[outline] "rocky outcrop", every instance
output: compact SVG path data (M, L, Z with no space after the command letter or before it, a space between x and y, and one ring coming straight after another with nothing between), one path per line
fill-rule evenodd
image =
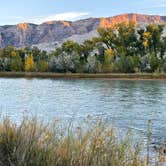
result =
M108 18L101 18L100 25L102 27L110 27L118 23L122 23L122 22L126 23L133 22L135 24L140 24L144 23L142 24L157 23L155 24L165 23L166 21L166 17L160 16L152 16L148 15L134 14L122 14L124 15L120 15Z
M76 22L64 21L51 21L38 25L26 23L21 23L17 25L10 25L0 26L0 48L3 48L9 46L22 47L35 45L47 50L49 48L49 44L51 49L57 46L64 41L68 39L72 39L78 42L82 42L86 39L89 39L97 35L97 31L98 27L110 27L115 24L118 23L125 22L127 23L131 21L134 23L142 23L146 24L153 23L166 23L166 16L154 16L135 14L122 14L124 15L119 15L114 17L104 18L91 18L82 20L74 21Z

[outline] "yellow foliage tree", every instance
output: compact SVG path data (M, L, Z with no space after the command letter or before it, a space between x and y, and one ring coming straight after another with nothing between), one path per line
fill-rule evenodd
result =
M106 72L113 72L114 68L114 66L113 62L116 54L114 50L110 48L111 49L107 49L104 54L104 58L103 71Z
M17 56L17 52L16 51L12 51L11 54L12 57L16 57Z
M114 50L110 48L111 49L107 49L105 52L104 56L105 62L106 64L110 64L113 60L115 55L115 51Z
M144 42L143 40L143 45L146 49L147 48L149 44L149 40L151 37L151 33L149 32L144 32L143 36Z
M30 54L26 57L25 64L25 71L31 72L29 71L35 71L35 63L33 57L33 56L34 55Z

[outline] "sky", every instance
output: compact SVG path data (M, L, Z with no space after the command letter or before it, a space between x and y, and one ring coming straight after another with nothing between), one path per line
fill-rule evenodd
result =
M65 20L72 21L85 18L94 17L107 17L127 13L138 13L142 14L161 15L166 15L166 0L0 0L1 7L0 12L0 25L13 24L17 24L21 22L26 22L39 24L47 21L56 20Z

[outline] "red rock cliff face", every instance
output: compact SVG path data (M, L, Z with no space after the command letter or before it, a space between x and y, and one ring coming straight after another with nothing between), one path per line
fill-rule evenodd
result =
M122 14L124 15L120 15L113 17L105 18L101 18L100 21L100 27L111 27L116 24L120 23L124 23L129 24L127 23L131 22L135 24L143 23L147 24L151 23L155 23L159 24L160 23L164 23L166 20L165 21L164 17L158 16L140 15L142 14Z
M26 31L28 28L28 24L24 23L20 23L17 25L18 29L20 29L24 31Z

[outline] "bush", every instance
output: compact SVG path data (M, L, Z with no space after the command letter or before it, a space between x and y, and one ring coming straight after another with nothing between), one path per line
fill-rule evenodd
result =
M161 71L165 73L166 73L166 62L162 64L164 65L161 66Z
M101 71L101 64L97 59L95 55L92 55L88 56L86 65L85 66L85 70L84 71L88 73L96 73Z
M41 60L39 60L37 64L37 70L40 72L48 72L50 68L50 67L47 61Z
M74 52L69 53L71 54L64 52L63 53L56 56L53 56L50 61L50 64L52 71L65 72L76 72L78 67L79 67L80 63L80 59L79 55Z
M159 69L160 62L158 58L153 54L152 53L149 57L149 61L151 68L151 72L155 72L158 68Z

